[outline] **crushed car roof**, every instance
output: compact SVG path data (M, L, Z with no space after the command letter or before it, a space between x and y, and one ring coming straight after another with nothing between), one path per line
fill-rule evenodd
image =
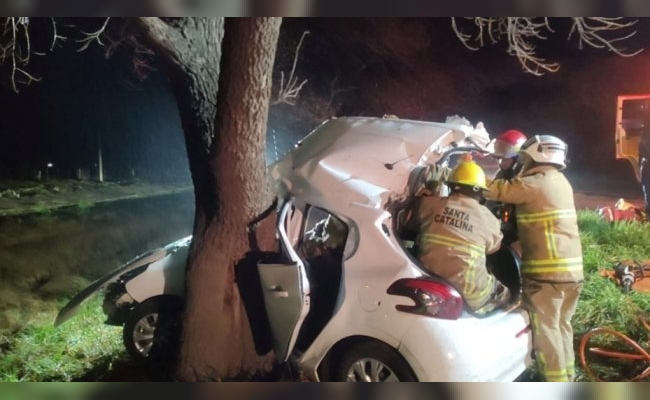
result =
M276 184L276 191L280 197L295 197L333 211L352 205L381 209L391 196L400 196L406 192L409 175L413 168L435 162L443 152L453 147L473 144L484 148L490 139L481 122L473 127L466 119L455 116L449 118L443 123L390 118L366 117L346 117L327 120L297 144L295 148L279 161L271 165L271 175Z

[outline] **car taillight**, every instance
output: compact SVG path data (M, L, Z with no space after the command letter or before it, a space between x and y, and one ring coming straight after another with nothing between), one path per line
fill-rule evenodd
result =
M463 300L459 293L447 283L422 278L418 279L406 278L394 282L387 290L387 294L402 296L410 298L416 304L412 305L397 305L396 309L400 311L405 312L445 319L458 319L462 313L463 307Z

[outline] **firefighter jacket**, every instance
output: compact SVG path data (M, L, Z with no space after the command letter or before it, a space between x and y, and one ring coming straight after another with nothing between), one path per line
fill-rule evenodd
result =
M522 275L536 279L554 282L573 282L582 281L583 275L582 249L580 240L572 186L562 172L558 171L554 166L545 165L532 168L511 180L497 179L490 183L486 198L516 205L517 219L517 229L522 251Z
M516 225L516 209L514 204L508 203L504 203L499 201L487 200L484 205L496 216L501 220L501 230L504 236L502 243L504 245L509 245L518 240ZM516 164L515 166L506 170L500 168L494 176L494 180L499 179L503 179L512 180L520 171L520 166Z
M486 255L497 251L500 247L502 237L499 220L475 199L461 194L452 194L448 197L432 196L418 197L407 223L408 228L417 231L416 244L416 254L421 262L433 273L447 280L459 290L470 308L477 310L491 300L497 285L496 278L486 270Z

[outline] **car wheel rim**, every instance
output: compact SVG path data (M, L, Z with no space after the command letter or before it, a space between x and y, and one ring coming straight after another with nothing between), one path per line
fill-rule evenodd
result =
M154 340L154 336L157 324L158 316L157 312L143 316L136 324L133 331L133 337L135 346L138 351L145 356L149 354Z
M353 363L347 374L347 382L398 382L399 380L396 374L385 364L375 359L369 358L364 358Z

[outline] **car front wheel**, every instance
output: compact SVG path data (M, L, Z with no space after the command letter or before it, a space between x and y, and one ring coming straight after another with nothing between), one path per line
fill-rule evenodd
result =
M174 357L177 353L180 340L180 333L182 306L180 299L173 297L157 297L145 301L135 306L127 316L123 329L123 340L126 348L130 355L137 359L157 359Z
M367 342L350 348L342 358L335 372L336 381L355 382L416 382L417 378L407 363L399 353L389 346L378 342Z

